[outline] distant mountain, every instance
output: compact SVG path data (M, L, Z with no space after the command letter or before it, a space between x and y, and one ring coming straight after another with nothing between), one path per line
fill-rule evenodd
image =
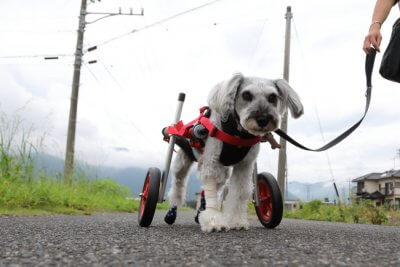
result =
M77 171L85 173L90 178L110 178L115 180L119 183L129 188L133 194L134 197L138 197L142 190L144 181L147 171L147 169L137 167L119 168L104 166L92 166L78 161L76 164ZM64 167L64 160L48 154L38 153L35 157L35 164L37 169L56 176L60 176L62 174ZM200 180L196 178L196 174L193 167L193 169L188 178L189 178L187 192L187 200L191 200L195 199L195 193L199 191L201 186ZM171 176L169 176L167 185L166 194L167 194L171 181Z
M79 162L76 162L77 169L92 178L110 178L115 180L119 183L129 188L133 194L137 198L142 189L147 169L137 167L119 168L104 166L95 167L90 165ZM298 182L290 182L288 185L288 200L294 200L309 201L315 199L319 199L323 200L327 197L330 202L337 198L334 188L333 183L313 183L313 184ZM35 160L37 168L45 171L51 174L60 176L63 171L64 165L64 160L47 154L37 154ZM193 167L189 176L187 192L187 200L191 200L195 199L195 193L201 190L201 182L196 176L195 166ZM342 199L348 199L348 191L343 188L338 188L340 197ZM166 192L167 194L171 181L171 176L169 176Z
M34 157L35 166L37 170L44 171L50 174L58 174L62 172L64 168L64 160L63 160L59 158L48 154L42 153L37 153Z
M310 201L314 199L320 199L322 200L327 199L332 202L337 199L336 194L334 187L333 182L317 183L290 182L288 185L288 192L297 198L303 201ZM337 185L340 199L348 199L348 189L341 187ZM288 198L290 200L290 194Z
M147 169L132 167L120 169L107 167L99 167L97 173L98 171L98 177L108 177L114 179L121 184L129 187L136 198L141 191L142 193L143 184L147 173ZM201 186L201 182L196 178L196 174L193 170L188 177L189 181L188 180L187 194L186 196L187 200L191 200L195 199L195 193L199 191ZM166 193L167 194L172 179L170 174L168 178Z
M292 192L288 190L287 195L287 200L293 201L300 200L302 200L297 196L292 193Z

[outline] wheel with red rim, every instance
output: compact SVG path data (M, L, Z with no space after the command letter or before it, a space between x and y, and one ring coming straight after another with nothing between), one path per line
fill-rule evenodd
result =
M141 227L148 227L151 223L153 219L156 208L157 203L159 194L160 183L161 171L157 168L150 168L147 173L144 183L142 192L140 195L141 198L139 207L138 216L138 222Z
M256 212L259 220L264 227L269 228L274 228L279 225L282 219L283 213L283 203L281 194L280 189L276 180L271 174L263 172L257 175L257 181L259 201L259 205L255 207Z

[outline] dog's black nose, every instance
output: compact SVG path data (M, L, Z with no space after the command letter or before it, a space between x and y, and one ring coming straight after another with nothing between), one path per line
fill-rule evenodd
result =
M263 116L256 118L256 120L257 124L261 127L265 127L268 123L270 119L268 116Z

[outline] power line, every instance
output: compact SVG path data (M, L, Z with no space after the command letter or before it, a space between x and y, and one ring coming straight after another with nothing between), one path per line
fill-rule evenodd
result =
M316 114L319 127L319 130L323 141L325 144L325 140L323 131L319 115L317 107L315 107L315 112ZM327 160L328 166L331 176L331 177L334 182L334 178L333 171L331 165L330 158L328 152L329 151L325 151Z
M0 56L0 59L11 59L28 58L43 58L43 59L59 57L72 57L75 55L71 54L59 54L53 55L45 54L39 55L39 54L37 55L18 55L4 56Z
M100 63L112 79L115 83L120 89L125 90L123 87L118 81L115 77L111 72L109 69L99 57L97 53L95 54L97 54L97 58Z
M69 115L67 137L66 152L64 170L64 182L70 182L71 176L73 172L75 141L76 124L77 112L78 100L80 81L80 75L82 62L82 58L84 53L83 48L84 35L86 24L87 26L86 16L92 14L101 14L106 16L104 18L109 16L106 14L112 15L115 13L97 12L87 12L87 0L82 0L81 3L78 32L77 37L74 66L72 86L70 104L70 110ZM129 15L142 15L144 14L135 14L131 11ZM94 3L94 0L90 1Z
M0 21L9 20L14 20L19 22L22 20L36 20L34 21L41 20L69 20L76 19L76 16L50 16L46 17L40 16L22 16L20 17L4 17L0 18Z
M0 33L23 33L40 34L52 34L67 33L76 34L76 31L70 30L33 30L0 30Z
M152 143L152 140L149 139L132 120L129 115L128 116L126 110L124 113L124 118L121 116L119 116L121 120L127 121L143 139L144 140L148 143ZM89 72L96 81L103 89L105 91L107 91L107 89L100 80L94 73L86 63L84 63L84 65ZM120 89L124 89L123 88L113 75L102 62L101 64L103 65L107 72ZM164 153L157 148L157 149L152 146L148 146L151 147L158 157ZM109 110L108 107L107 103L103 103L105 104L104 106L106 110ZM107 113L112 114L112 111ZM100 58L99 60L98 58L99 62L101 62ZM164 158L159 158L162 159Z
M83 64L97 83L106 91L106 89L103 85L101 81L99 79L89 67L88 64L84 63ZM104 108L107 112L107 114L112 114L112 112L110 112L110 110L108 106L108 103L102 103L104 104ZM136 131L137 129L137 127L132 123ZM122 121L123 119L123 118L119 116ZM112 117L108 116L110 120L112 119L110 118ZM141 135L142 133L138 131ZM115 118L114 119L115 121Z
M49 63L39 62L23 62L25 63L17 62L0 62L0 65L7 66L14 66L12 65L19 66L23 65L26 66L31 66L38 65L43 66L43 64L47 64ZM66 63L54 62L50 64L54 64L52 65L56 64L58 66L71 66L74 64L72 63Z
M126 90L124 86L121 85L121 84L115 76L111 71L106 65L102 59L100 59L99 54L95 50L95 54L98 61L102 66L120 90L126 97L126 98L122 97L123 100L128 99L128 95L126 94ZM129 115L128 116L126 111L125 116L128 121L132 126L142 137L145 140L149 143L151 143L151 141L140 129L131 119ZM91 74L100 85L103 85L100 81L87 65L86 63L85 66L89 71ZM158 155L162 154L162 152L157 149L157 151ZM90 47L94 47L98 48L96 46L92 46ZM90 51L90 49L87 50Z
M252 55L249 59L249 61L251 64L254 60L254 58L257 52L258 51L262 36L263 36L267 19L264 19L263 21L263 25L258 38L257 43Z
M105 41L97 45L97 46L101 46L129 35L132 34L151 28L164 23L171 20L186 14L197 10L213 4L222 0L215 0L205 4L189 9L166 18L160 20L140 28L136 29L134 29L128 32L112 38Z
M114 82L120 89L124 94L126 94L125 91L126 91L125 89L118 81L107 66L105 65L103 61L98 58L98 60L100 63L104 68ZM127 114L126 116L129 121L135 129L144 139L150 143L151 143L147 136L141 131L139 127L138 128L134 122L133 124L133 122Z
M339 194L336 184L330 159L328 151L325 151L328 167L330 173L331 179L331 181L333 184L336 195L339 201L340 201ZM308 65L306 61L302 45L297 29L296 25L295 20L293 20L294 24L295 35L299 45L301 54L303 58L303 59L306 63L305 70L308 74L309 72ZM317 118L319 129L321 136L323 142L325 143L325 140L323 131L319 115L317 106L315 106L315 113Z

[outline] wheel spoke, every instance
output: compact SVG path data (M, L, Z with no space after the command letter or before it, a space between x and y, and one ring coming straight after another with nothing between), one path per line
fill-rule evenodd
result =
M143 191L144 191L143 194L145 196L149 195L148 194L149 185L149 181L146 181L146 183L145 187Z
M260 197L259 198L260 202L270 201L271 199L271 197L269 196L262 196Z
M259 197L259 204L258 209L260 213L260 214L263 218L263 220L267 221L271 220L272 216L272 198L269 186L265 181L261 180L258 181Z
M272 203L268 203L267 206L268 211L272 212Z
M144 188L143 189L143 193L141 194L140 209L140 214L143 214L145 206L146 206L146 202L148 197L149 187L149 182L150 177L148 175L145 180Z

